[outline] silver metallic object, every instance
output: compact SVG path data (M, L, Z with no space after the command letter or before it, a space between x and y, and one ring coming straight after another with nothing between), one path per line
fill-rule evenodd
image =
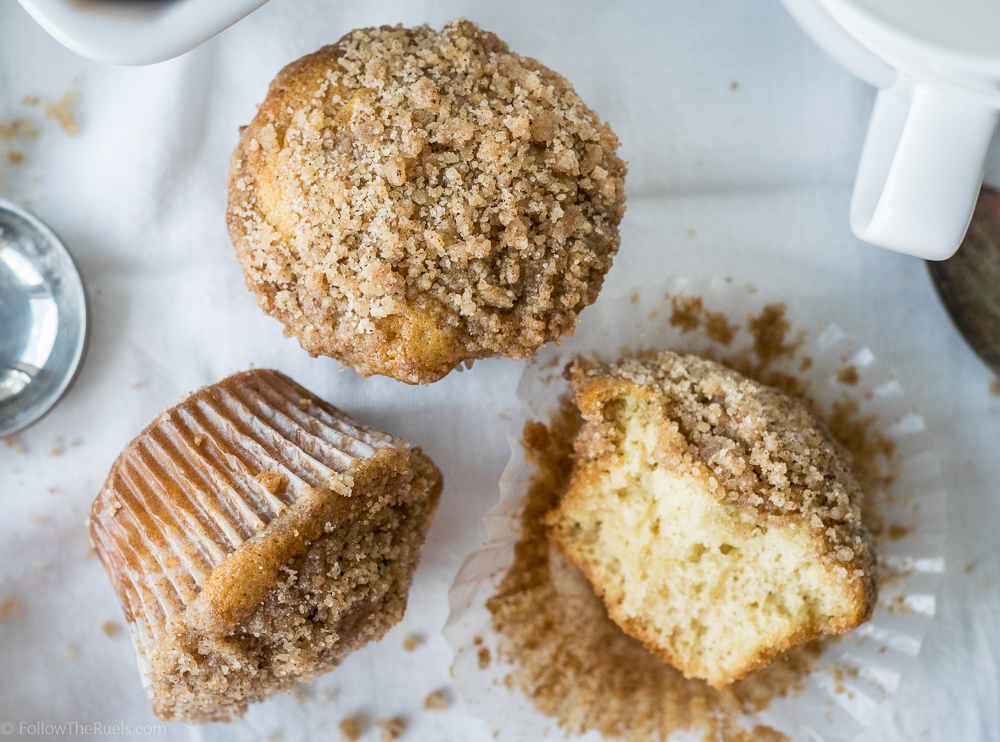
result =
M0 438L30 425L44 415L68 389L83 359L87 338L87 307L82 282L71 257L57 237L41 222L23 209L0 199Z

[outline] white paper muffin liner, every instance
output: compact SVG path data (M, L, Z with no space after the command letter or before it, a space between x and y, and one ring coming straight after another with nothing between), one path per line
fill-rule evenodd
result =
M877 539L877 551L884 576L872 620L827 646L801 691L774 699L766 710L740 720L748 729L762 723L797 740L840 740L853 738L869 723L875 709L894 694L901 678L914 663L925 631L936 611L937 589L944 570L945 505L946 495L934 442L910 396L868 347L858 347L820 307L787 306L786 319L791 323L790 339L799 331L805 338L793 357L776 360L767 369L789 373L807 386L806 394L825 415L847 397L858 404L857 417L876 416L868 431L895 443L891 461L897 475L892 485L878 494L878 512L887 525L898 525L891 536ZM730 358L754 345L746 326L747 315L759 316L765 305L784 301L780 296L765 296L744 285L722 278L678 279L597 303L562 348L548 346L527 364L516 392L522 405L507 427L512 455L500 482L500 501L486 516L487 543L467 558L450 591L450 616L443 633L456 654L453 669L457 688L470 711L488 721L499 742L553 738L603 740L595 729L583 735L566 734L554 718L542 714L519 688L503 683L513 667L497 656L497 639L486 604L511 566L519 537L522 502L535 468L526 463L521 440L526 420L550 421L568 387L560 372L573 354L595 352L610 360L627 350L666 349ZM714 341L700 331L685 332L670 323L671 307L665 296L702 297L706 311L723 313L740 328L728 347ZM847 365L856 368L857 382L849 385L837 377ZM491 654L485 669L479 665L482 648ZM813 361L807 370L799 370L805 357ZM674 739L692 737L679 732Z

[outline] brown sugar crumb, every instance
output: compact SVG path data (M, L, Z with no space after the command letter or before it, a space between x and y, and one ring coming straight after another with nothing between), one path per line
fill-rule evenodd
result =
M975 565L974 562L970 562L965 565L963 569L964 573L969 574L973 573Z
M701 681L685 679L681 673L647 651L639 641L625 634L611 619L585 576L549 545L540 519L565 493L572 465L572 441L581 423L577 409L568 403L549 425L529 421L525 431L525 453L538 468L530 483L522 518L522 536L515 549L515 561L487 605L499 639L498 654L514 664L509 684L522 690L541 712L553 717L568 733L581 734L596 728L606 737L623 736L630 740L665 739L678 730L702 732L706 738L748 742L752 739L739 723L742 715L766 709L772 700L804 688L803 678L815 669L823 646L819 640L790 649L764 669L719 691Z
M272 732L267 735L266 739L270 742L277 742L281 738L281 734L278 732Z
M403 642L403 649L408 652L413 652L420 646L421 642L420 638L415 635L408 635Z
M702 297L694 297L676 296L671 299L672 312L669 321L671 326L678 327L683 334L695 330L700 326L702 315L704 309Z
M450 704L447 696L444 690L440 689L434 691L427 696L424 701L424 709L429 710L442 711L447 710Z
M491 659L491 654L488 648L482 646L478 651L477 656L480 669L486 669L490 665Z
M354 742L360 738L364 732L367 720L362 715L357 715L342 719L338 725L342 737L349 742Z
M839 383L847 385L857 385L860 379L858 371L856 367L852 365L848 365L838 370L836 374L836 378Z
M905 526L897 524L891 524L888 528L887 534L889 541L896 541L906 537L915 530L916 526L914 525Z
M333 356L364 375L385 374L413 384L434 382L464 361L493 356L526 358L546 343L573 332L581 310L595 300L619 243L618 224L624 213L625 163L617 157L618 139L562 77L533 60L511 53L504 41L466 21L456 19L437 32L426 26L362 29L286 67L273 82L266 101L242 136L233 157L229 183L228 226L248 283L263 310L280 320L310 354Z
M0 604L0 622L8 620L17 613L23 611L24 605L14 595L8 595Z
M32 121L27 118L17 118L6 124L0 123L0 139L7 141L11 141L20 136L30 139L36 139L38 135L38 131Z
M19 438L15 436L9 436L4 439L6 446L13 449L15 454L23 454L27 453L27 448Z
M994 396L1000 396L1000 378L989 381L988 387L989 393Z
M802 357L799 367L799 372L803 373L807 371L812 367L813 363L813 359L808 356Z
M18 165L23 163L25 159L24 153L13 150L8 151L8 159L10 163L14 165Z
M380 737L383 742L392 742L400 737L406 729L406 720L402 717L397 716L385 721L377 721L376 724L381 730Z
M70 660L74 662L78 661L80 656L80 650L78 646L74 643L68 643L66 646L68 654Z
M782 303L766 305L758 317L748 316L748 328L754 337L754 349L758 357L761 369L766 368L772 361L782 357L790 357L802 343L802 337L791 343L784 342L791 326L785 318L786 305Z
M731 82L730 87L731 90L736 91L739 87L739 83L735 80Z
M710 312L706 311L705 316L706 326L705 330L706 334L710 339L727 346L731 343L736 334L740 329L738 325L729 323L728 319L724 313L718 312Z
M70 106L78 99L78 94L74 91L70 91L62 95L58 103L45 105L44 109L46 117L55 120L68 136L75 137L79 132L79 127Z
M38 105L39 101L38 97L27 94L22 98L22 104L26 106L33 106Z
M101 629L104 634L109 637L114 637L118 633L119 627L115 622L111 621L107 621L102 624Z
M899 615L905 615L912 614L913 612L912 606L906 603L906 596L902 595L897 595L892 598L888 605L886 605L886 609L891 613Z

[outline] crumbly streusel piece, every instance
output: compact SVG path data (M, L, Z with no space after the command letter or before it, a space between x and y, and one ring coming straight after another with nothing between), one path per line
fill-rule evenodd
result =
M441 489L441 475L430 459L400 440L361 425L276 371L256 370L232 376L197 392L158 416L121 454L91 509L91 538L120 597L133 637L145 685L160 719L193 722L220 721L244 714L249 704L290 688L296 681L331 670L351 652L380 637L402 618L410 584Z
M625 163L617 157L618 139L562 77L535 61L510 52L504 41L460 19L437 32L427 27L362 29L280 71L256 117L242 133L230 171L228 225L249 286L265 311L280 320L310 354L334 356L363 375L386 374L410 383L433 383L463 361L498 355L527 358L545 343L573 333L580 311L594 301L619 245L618 224L624 212Z
M567 370L585 423L574 444L574 468L568 492L557 508L544 517L550 539L587 574L617 624L689 677L699 677L719 688L766 664L780 651L818 636L846 632L869 618L876 598L874 551L860 518L860 493L844 453L801 402L712 362L664 352L654 362L624 361L611 366L575 361Z

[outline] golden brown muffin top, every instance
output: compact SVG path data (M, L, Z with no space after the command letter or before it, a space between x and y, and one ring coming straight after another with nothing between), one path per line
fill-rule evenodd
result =
M496 355L526 358L547 342L574 331L580 309L593 302L619 243L617 225L623 215L625 163L616 156L618 139L562 77L535 61L510 52L504 42L470 22L456 19L439 32L427 27L362 29L284 68L272 84L264 104L241 138L230 175L229 228L249 284L264 309L281 320L309 353L330 355L355 367L361 374L382 373L416 384L435 381L462 361Z
M802 402L712 361L665 351L649 362L631 359L608 365L577 359L566 370L584 419L602 422L602 405L627 390L644 394L662 410L663 418L674 421L687 442L687 451L681 447L657 452L666 465L679 471L708 466L710 486L720 501L752 511L762 522L778 525L794 520L805 523L822 542L834 562L873 575L874 555L870 535L861 522L862 493L850 469L850 456L821 425ZM614 450L614 430L595 425L589 436L577 439L578 456L600 458L604 450Z

